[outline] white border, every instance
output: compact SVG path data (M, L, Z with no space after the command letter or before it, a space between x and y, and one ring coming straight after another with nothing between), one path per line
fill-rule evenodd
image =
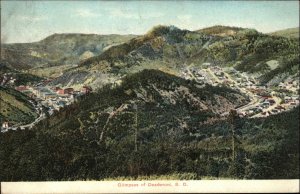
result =
M299 193L299 179L291 179L287 180L211 180L189 181L172 181L168 180L164 181L93 181L74 181L46 182L1 182L1 194L29 194L27 193L35 194L39 193L40 194L66 194L70 193L74 194L79 193L284 193L288 192L295 193ZM177 182L178 186L175 186ZM157 184L163 184L161 186Z

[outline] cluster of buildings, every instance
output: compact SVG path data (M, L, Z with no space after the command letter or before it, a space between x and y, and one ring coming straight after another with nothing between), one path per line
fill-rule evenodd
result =
M16 86L16 79L13 73L4 73L0 78L0 85L2 86L11 87L20 92L21 92L33 99L28 101L33 104L34 108L35 106L36 111L40 116L32 123L22 126L31 127L36 123L45 117L45 107L51 116L57 109L57 111L64 107L69 105L76 101L79 97L90 93L94 90L89 86L84 86L79 90L74 90L74 88L69 87L65 88L57 87L51 87L47 84L53 80L47 79L49 80L43 80L37 84L31 85L22 85ZM4 132L10 129L15 130L17 129L17 126L10 126L9 121L3 121L0 126L1 131Z
M209 77L206 72L202 69L197 68L193 67L187 68L188 67L180 69L182 70L179 76L185 79L189 80L196 79L194 80L201 84L207 83L212 84L213 84L212 80Z
M283 89L289 92L278 92L272 88L272 89L265 85L259 84L255 78L245 73L241 73L233 68L226 69L226 72L224 69L217 66L213 66L209 63L202 63L202 69L193 67L186 67L181 69L180 76L186 79L193 79L200 83L207 83L215 86L220 84L235 88L247 94L252 98L253 102L238 111L241 116L261 116L261 117L279 113L290 109L299 105L299 99L298 95L299 87L299 80L288 79L278 85L277 89Z
M7 85L11 85L15 84L16 80L16 77L15 79L12 73L4 73L3 76L0 77L0 85L3 86Z
M298 94L297 93L299 89L299 79L294 80L290 79L285 80L284 82L280 82L278 85L278 88L281 89L285 89L290 91L294 93L294 94Z
M299 96L296 94L299 89L299 80L287 80L286 82L278 84L278 88L285 90L289 92L277 92L273 87L273 90L264 85L259 85L253 77L251 79L244 74L240 74L240 73L236 71L233 73L231 72L232 76L234 76L237 83L237 86L245 89L255 97L259 101L255 105L257 106L251 106L247 109L238 113L242 116L262 116L262 117L280 113L280 112L288 110L293 108L299 105Z
M70 87L66 88L56 87L49 87L40 85L36 86L26 86L23 85L15 87L15 89L25 94L39 102L43 105L43 106L48 108L48 112L50 115L54 113L55 110L59 110L62 108L71 104L80 96L88 94L92 92L92 88L88 86L83 86L80 91L74 89Z

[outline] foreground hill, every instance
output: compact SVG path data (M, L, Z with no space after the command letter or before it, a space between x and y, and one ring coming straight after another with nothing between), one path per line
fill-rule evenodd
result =
M1 62L11 68L19 70L27 70L33 68L50 67L54 66L69 65L76 65L81 61L87 58L97 55L101 54L107 47L125 42L132 38L137 36L131 35L106 35L84 34L54 34L40 41L32 43L1 44Z
M237 91L223 87L215 87L208 85L200 85L193 81L188 81L173 75L156 70L142 70L144 71L123 78L120 86L107 85L98 92L83 99L75 106L79 106L73 121L78 127L80 123L88 128L90 126L95 129L103 128L105 122L110 116L114 116L113 124L110 123L111 127L126 129L130 130L134 125L132 118L134 118L135 110L138 109L139 127L147 129L150 125L152 129L158 129L176 127L180 130L193 129L197 124L205 121L209 118L217 118L222 114L236 107L247 103L249 99ZM59 125L55 125L55 128L66 128L73 118L65 122L58 121ZM78 118L83 122L77 122Z
M23 124L29 123L34 120L37 116L37 115L33 106L29 101L29 98L25 95L15 90L8 88L7 88L0 86L0 123L3 123L3 121L9 121L11 125L12 124L21 123L25 123Z
M82 98L75 104L43 121L32 130L18 131L11 131L0 135L0 170L0 179L4 181L73 180L97 180L110 177L128 176L134 179L140 176L179 174L189 173L187 179L197 179L208 176L214 178L218 177L256 179L270 179L295 178L299 177L299 129L299 109L262 119L241 119L233 115L231 125L219 115L220 111L228 111L232 108L246 102L244 97L237 92L227 88L220 88L209 86L201 86L162 72L153 70L145 70L140 73L124 78L122 84L112 89L108 85L98 92ZM231 132L234 127L235 135Z
M271 36L260 33L253 29L247 29L219 26L196 31L181 30L173 26L156 26L143 36L136 37L125 43L115 46L109 48L101 54L87 59L57 79L53 84L74 85L80 83L88 84L94 87L98 87L109 82L113 82L126 74L140 71L144 69L157 69L177 75L181 68L192 64L201 68L201 65L206 62L216 65L223 66L233 66L238 70L253 73L264 83L270 82L275 79L274 83L280 82L276 78L286 79L297 74L299 51L298 41L295 39L291 39L283 37ZM268 61L278 61L278 66L274 69L268 65Z

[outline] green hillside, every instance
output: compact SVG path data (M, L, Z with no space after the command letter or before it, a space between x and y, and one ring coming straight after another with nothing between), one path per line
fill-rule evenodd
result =
M55 77L49 86L72 87L77 91L85 85L93 87L93 92L79 97L74 103L55 112L29 130L8 131L0 134L0 181L108 180L152 178L207 179L299 179L299 106L290 110L266 117L256 118L239 117L233 109L249 103L250 98L236 89L224 85L214 86L182 78L184 71L203 68L203 63L211 63L207 66L234 67L240 76L242 72L248 72L247 76L254 76L262 84L266 84L272 90L273 86L288 79L292 82L299 77L299 40L282 36L264 34L252 29L222 26L216 26L196 31L182 30L174 26L159 26L154 27L142 36L55 34L37 43L3 45L0 72L19 75L24 82L42 79L37 76ZM12 89L0 87L1 121L19 122L28 123L36 117L33 107L26 96Z
M28 102L29 98L23 94L15 90L7 88L0 86L0 123L1 123L5 121L9 121L10 124L24 123L25 124L29 123L34 120L37 116L34 109L33 105Z
M146 70L123 79L123 84L112 89L108 86L97 92L84 97L75 104L43 121L32 130L18 131L11 131L0 135L0 169L3 169L0 177L2 181L89 180L118 179L118 177L126 175L128 179L138 179L142 177L185 177L189 179L198 179L209 177L216 179L221 178L256 179L293 179L299 177L299 110L295 109L291 111L261 119L241 119L231 114L230 121L218 115L218 110L222 108L228 110L243 103L246 99L237 92L227 88L220 88L209 86L198 88L194 82L190 82L162 72L153 70ZM231 141L235 141L234 152ZM231 134L234 128L236 135Z

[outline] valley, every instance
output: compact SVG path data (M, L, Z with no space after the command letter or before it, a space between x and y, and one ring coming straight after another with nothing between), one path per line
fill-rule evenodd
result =
M215 26L194 31L183 30L173 26L159 26L154 27L143 35L113 35L55 34L35 43L5 44L1 46L0 82L1 102L0 121L1 125L0 142L0 179L8 181L34 180L97 180L116 179L120 177L135 179L141 177L181 175L190 179L216 179L223 178L246 179L262 179L295 178L300 175L294 170L298 168L299 123L299 40L293 36L284 37L281 32L273 35L264 34L252 29L222 26Z

